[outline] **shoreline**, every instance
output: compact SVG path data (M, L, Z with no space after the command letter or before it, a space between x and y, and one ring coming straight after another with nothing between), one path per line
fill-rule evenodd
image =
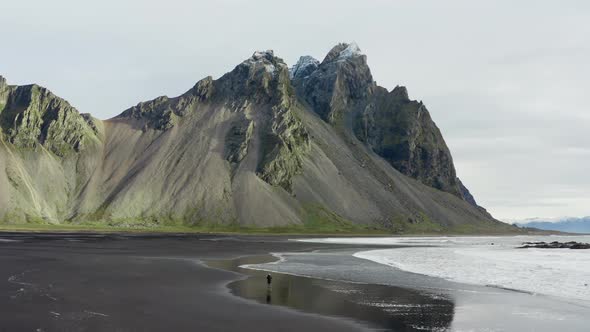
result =
M582 250L529 248L524 251L521 247L522 241L534 241L540 237L531 236L529 237L462 237L458 238L444 237L433 238L379 239L336 239L332 243L347 243L356 241L356 243L403 244L411 245L414 249L407 248L398 250L381 249L356 252L353 256L411 273L444 279L452 282L505 289L570 301L578 301L586 305L590 304L590 289L588 285L590 256ZM550 240L590 242L590 238L584 234L580 236L552 236ZM328 241L316 240L324 243Z
M382 285L367 283L352 283L334 279L322 279L301 275L271 272L273 279L271 286L266 285L265 277L268 271L262 270L255 270L243 266L251 264L271 264L278 261L274 255L264 255L260 256L248 256L235 259L221 260L205 262L208 266L242 274L246 277L229 283L225 286L233 296L241 298L261 304L282 307L299 312L318 315L333 319L350 321L372 331L379 330L389 330L418 331L423 330L423 322L430 322L432 328L438 330L448 328L452 320L452 303L446 299L428 299L411 290ZM372 294L371 301L385 303L393 299L408 298L414 300L419 296L421 303L429 302L429 311L413 308L411 304L399 305L405 308L402 315L392 315L384 308L364 305L358 302L360 294Z
M402 321L415 310L422 312L429 311L433 300L444 298L452 303L453 319L446 325L441 325L439 319L428 328L423 325L418 329L445 330L477 330L484 327L501 330L511 330L534 329L538 331L553 331L560 328L573 331L584 331L587 325L586 312L589 307L587 301L531 293L526 291L488 285L466 284L400 270L394 270L389 266L360 258L355 261L354 253L372 249L355 247L350 245L346 249L327 249L304 253L282 253L280 262L275 259L273 263L254 266L245 266L237 271L253 278L258 274L274 273L284 275L283 279L292 281L303 278L320 285L333 283L339 285L345 284L352 288L358 288L353 292L371 292L360 288L384 287L383 289L396 289L406 296L406 303L399 303L399 299L404 297L398 294L392 298L379 298L376 302L381 309L396 308L398 314L386 313L388 321ZM286 303L279 304L308 312L309 311L338 316L342 315L362 320L368 318L355 316L360 312L375 309L363 307L369 303L363 299L356 299L362 306L351 313L346 311L326 312L326 308L303 307ZM228 284L233 293L238 296L261 302L260 294L253 291L248 284L252 282L247 279ZM332 262L339 260L342 267L339 271L327 273L319 272L321 266L334 270ZM429 321L421 318L409 323L415 325L420 321ZM349 270L353 265L360 265L357 271ZM382 322L381 318L373 317L374 322ZM264 283L259 274L258 283ZM306 265L311 267L304 271ZM384 295L389 291L383 290Z

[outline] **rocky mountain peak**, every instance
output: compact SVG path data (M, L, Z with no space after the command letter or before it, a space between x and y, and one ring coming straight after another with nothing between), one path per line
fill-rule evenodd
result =
M251 56L240 63L231 71L216 80L209 76L199 81L189 90L181 96L170 98L163 96L147 102L143 102L126 110L115 118L130 118L138 120L143 129L167 130L176 125L184 115L191 113L202 103L221 102L231 108L240 109L244 104L253 103L281 102L288 99L290 85L287 66L281 58L275 56L272 50L254 52Z
M364 55L356 43L352 42L353 43L340 43L332 48L326 56L323 61L324 62L339 61L343 61L347 59L358 57L363 57Z
M207 78L202 79L196 83L194 87L188 92L190 92L199 98L199 100L203 101L209 99L213 93L213 84L214 82L212 77L210 76L205 77Z
M410 101L408 91L406 87L404 86L396 86L390 93L390 95L394 98L405 101Z
M230 72L224 75L213 84L215 91L215 95L222 96L231 96L235 104L240 104L239 100L247 99L251 102L258 103L264 103L274 98L278 98L282 99L285 92L291 91L288 66L282 59L274 55L272 50L265 51L257 51L249 58L245 60L237 66Z
M305 56L301 56L296 64L289 69L291 79L304 78L308 76L313 72L320 66L320 62L316 59L311 56L307 55Z
M0 90L4 89L5 86L7 86L6 79L2 76L0 74Z
M369 95L374 85L371 73L366 61L366 57L355 43L340 43L332 48L321 63L316 67L310 64L306 70L305 75L293 75L294 84L300 94L324 120L333 123L339 121L344 114L349 112L352 106Z
M21 86L12 86L1 94L0 103L5 105L0 108L0 123L1 131L9 142L20 148L33 149L41 145L58 156L64 156L74 152L80 152L90 145L98 143L98 133L95 126L94 127L73 107L65 100L55 95L49 90L36 84Z
M275 74L277 71L287 67L287 66L281 58L275 57L273 50L268 50L264 51L255 51L251 57L243 61L241 65L253 68L256 71L263 70L271 74Z
M256 61L263 59L270 61L274 58L274 51L272 50L267 50L265 51L255 51L252 56L251 59L255 60Z

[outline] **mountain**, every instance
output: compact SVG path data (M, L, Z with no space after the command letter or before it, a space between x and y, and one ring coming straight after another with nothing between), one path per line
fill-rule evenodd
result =
M543 218L533 218L516 222L514 223L520 227L524 227L535 228L545 230L557 231L573 233L583 233L590 234L590 216L578 218L574 217L567 217L555 219Z
M509 232L517 229L497 221L478 205L457 176L449 149L425 106L409 98L406 88L398 87L390 91L375 84L366 60L356 44L339 44L333 48L321 62L306 55L291 68L271 51L257 52L217 80L207 76L181 96L171 98L164 96L131 107L114 118L102 121L87 114L81 114L66 101L37 85L11 86L0 76L0 220L6 223L71 223L94 222L116 225L232 225L262 227L368 227L394 231Z

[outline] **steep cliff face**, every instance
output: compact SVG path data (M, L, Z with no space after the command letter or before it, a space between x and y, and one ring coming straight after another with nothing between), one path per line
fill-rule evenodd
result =
M313 109L324 120L334 124L341 120L345 113L350 113L354 108L367 102L370 97L374 83L370 70L366 63L366 56L361 53L357 45L353 44L340 44L336 46L329 52L321 63L312 72L313 66L307 66L306 75L294 75L293 81L298 93ZM300 61L294 68L302 66ZM304 57L306 62L310 59Z
M16 147L20 148L33 149L42 146L59 156L64 156L69 153L83 151L87 146L98 142L98 133L91 117L81 115L64 100L56 96L46 89L37 85L17 86L8 86L3 79L0 85L0 126L3 136Z
M389 92L374 82L365 57L356 44L340 44L334 47L320 64L316 66L305 64L314 63L304 56L293 68L293 81L301 97L325 120L336 126L343 126L345 132L365 144L399 171L429 186L455 195L474 205L475 201L468 191L458 180L450 152L440 131L432 119L425 105L410 99L406 88L399 86ZM303 75L296 74L304 71Z
M288 66L279 58L274 56L273 50L262 52L257 52L249 59L240 64L231 72L225 75L215 82L215 91L214 98L233 105L241 105L239 110L243 112L240 121L234 122L232 126L232 142L226 149L230 156L228 160L234 163L234 167L239 166L254 136L259 135L259 155L256 165L256 173L269 184L281 186L287 191L291 191L292 177L301 171L303 158L309 147L309 138L306 130L296 114L298 106L290 80Z
M444 140L440 131L433 121L426 107L420 102L409 100L406 87L397 87L390 92L380 88L376 88L372 99L362 112L358 112L353 123L353 129L356 137L369 146L399 171L437 189L461 196L451 154Z
M271 51L257 52L217 80L207 77L179 97L159 97L127 109L115 118L103 121L81 114L66 102L40 86L10 86L0 78L0 222L97 222L115 225L136 225L149 226L171 224L198 225L226 224L252 226L364 227L403 231L511 231L480 208L456 176L450 153L439 131L422 103L410 100L404 87L399 87L390 92L374 83L365 57L356 45L338 44L321 62L305 56L291 69Z

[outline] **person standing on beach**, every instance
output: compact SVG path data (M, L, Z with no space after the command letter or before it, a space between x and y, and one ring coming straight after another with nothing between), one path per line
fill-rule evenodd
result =
M267 274L266 278L267 280L267 284L270 286L272 282L272 276L269 274Z

